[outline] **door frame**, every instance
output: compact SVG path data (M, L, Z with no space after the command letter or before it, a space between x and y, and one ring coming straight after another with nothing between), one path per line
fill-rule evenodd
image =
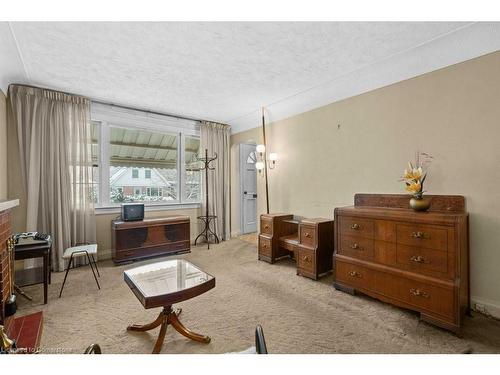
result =
M239 173L239 186L238 190L239 194L240 210L240 235L246 234L244 231L245 224L244 209L244 199L243 188L244 182L242 170L243 164L247 160L243 161L242 158L242 145L246 145L257 146L257 142L243 142L238 144L239 150L238 149L239 155L239 167L238 165ZM258 214L256 208L256 232L258 232ZM257 180L256 181L256 195L257 193ZM257 179L257 169L255 170L256 176ZM257 205L257 198L256 199L256 207Z

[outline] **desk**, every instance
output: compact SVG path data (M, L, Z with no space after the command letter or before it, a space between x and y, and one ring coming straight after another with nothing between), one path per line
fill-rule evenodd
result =
M50 237L48 241L38 241L31 238L27 238L25 239L19 239L19 242L14 247L15 260L21 260L37 258L43 258L43 273L44 295L44 304L47 304L48 286L51 282L51 267L50 254L52 242Z

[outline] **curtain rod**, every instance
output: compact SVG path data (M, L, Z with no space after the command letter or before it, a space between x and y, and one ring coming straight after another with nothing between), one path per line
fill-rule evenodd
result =
M206 121L203 120L185 116L167 113L154 111L140 108L127 106L90 98L82 95L66 92L60 90L52 89L33 85L23 84L19 84L15 83L13 84L9 84L9 89L11 85L23 86L32 88L46 90L54 92L57 92L69 95L81 97L89 99L91 102L106 105L117 107L125 109L139 111L157 115L172 117L174 118L199 122Z

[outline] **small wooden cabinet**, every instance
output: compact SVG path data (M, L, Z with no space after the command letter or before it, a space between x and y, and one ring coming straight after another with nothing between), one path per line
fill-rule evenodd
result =
M258 259L271 263L274 263L276 259L285 256L289 254L286 250L280 249L278 245L279 239L282 236L293 234L296 230L293 225L284 220L293 220L293 215L287 214L262 214L260 218L260 232L258 240Z
M146 219L139 221L132 221L126 222L119 220L112 221L112 258L115 263L119 263L139 259L170 254L190 251L190 220L188 216L172 216L162 218Z
M354 206L335 209L335 255L334 259L335 285L337 289L351 292L358 291L390 303L420 312L422 319L431 323L456 332L460 330L463 314L470 309L469 282L468 216L465 210L465 201L463 197L455 196L430 196L431 206L428 212L416 212L408 207L409 196L398 195L356 194Z
M299 241L296 246L297 274L317 280L320 275L324 274L332 269L332 260L334 244L333 234L334 232L334 220L316 218L318 219L302 219L299 225Z

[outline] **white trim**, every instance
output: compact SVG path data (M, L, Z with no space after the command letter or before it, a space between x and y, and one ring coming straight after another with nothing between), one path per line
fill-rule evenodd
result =
M150 205L145 204L145 212L162 211L174 210L191 209L196 209L201 208L201 203L174 203L172 204L148 204ZM101 215L110 214L121 213L121 206L117 206L95 207L94 212L95 215Z
M500 302L488 300L472 296L471 299L471 305L473 310L477 312L481 313L487 316L490 316L495 318L500 319Z

